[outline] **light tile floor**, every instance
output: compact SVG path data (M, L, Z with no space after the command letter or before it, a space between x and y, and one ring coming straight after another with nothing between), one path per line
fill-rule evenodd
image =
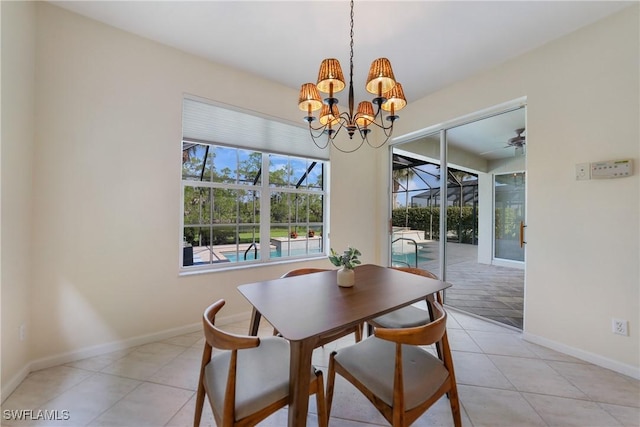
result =
M540 346L523 341L518 331L450 309L448 332L454 358L464 426L589 426L600 427L640 425L640 381L612 372ZM31 373L2 406L2 426L167 426L184 427L192 425L197 380L203 340L199 332L54 367ZM338 376L330 423L331 427L356 427L386 425L385 421L358 391ZM453 424L447 397L443 398L416 422L415 426L446 426ZM31 410L37 416L37 410L57 411L58 418L70 418L58 421L22 421L8 420L12 410ZM332 350L354 343L351 335L315 351L313 361L326 372L329 354ZM260 426L281 427L286 425L287 413L285 408L263 422ZM227 330L244 334L248 328L248 322L225 326ZM309 426L317 425L315 401L310 399ZM206 405L202 425L215 426L210 410ZM271 335L269 325L262 325L260 335Z

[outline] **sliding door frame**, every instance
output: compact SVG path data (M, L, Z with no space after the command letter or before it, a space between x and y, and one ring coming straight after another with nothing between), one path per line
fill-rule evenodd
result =
M527 107L526 96L514 100L434 125L404 135L394 139L389 145L389 164L388 168L390 188L392 188L393 148L399 148L404 143L410 142L428 135L440 133L440 168L445 177L448 172L447 145L447 133L450 129L505 113ZM440 232L439 249L440 254L439 259L440 279L447 281L446 258L447 228L446 230L447 208L446 200L441 200L440 207L440 221L439 228ZM391 191L388 193L388 219L389 227L387 261L391 266L391 252L392 229L391 225L392 199ZM441 179L440 194L447 195L447 179ZM492 242L492 260L494 250Z

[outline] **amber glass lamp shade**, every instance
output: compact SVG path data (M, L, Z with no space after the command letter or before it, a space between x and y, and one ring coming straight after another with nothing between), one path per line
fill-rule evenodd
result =
M334 104L330 111L329 105L323 104L319 119L320 122L323 126L328 124L333 125L339 123L339 113L337 105Z
M313 83L306 83L301 86L299 97L299 106L300 110L304 111L309 112L315 111L321 109L323 104L321 100L320 95L316 87Z
M372 122L374 121L374 112L372 103L368 101L363 101L359 103L357 112L356 117L356 122L359 126L364 127L368 126Z
M384 94L384 96L387 100L381 106L382 109L386 111L392 111L392 113L401 109L405 107L407 103L404 94L402 87L400 83L396 83L396 85L389 91Z
M336 58L323 59L320 67L317 82L317 89L322 92L331 94L339 92L345 88L345 83L341 67L339 62Z
M378 58L372 62L366 84L366 90L371 93L380 96L384 93L390 91L396 83L390 61L386 58Z

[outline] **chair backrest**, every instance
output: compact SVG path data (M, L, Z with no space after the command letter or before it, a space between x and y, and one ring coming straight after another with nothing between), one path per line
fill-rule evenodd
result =
M308 274L327 271L331 271L329 269L317 268L298 268L300 269L295 269L288 272L281 276L283 278L287 277L291 277Z
M225 304L225 300L221 299L209 306L205 311L203 315L203 325L205 338L208 345L214 348L226 350L235 350L256 347L259 345L260 341L259 337L237 335L223 331L215 326L215 316Z
M427 270L413 267L405 267L401 266L399 267L389 267L396 270L397 270L419 275L437 280L438 278L436 275Z

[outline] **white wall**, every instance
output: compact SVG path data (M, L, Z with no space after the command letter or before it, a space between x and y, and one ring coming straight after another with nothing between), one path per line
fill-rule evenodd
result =
M10 388L18 384L12 378L26 375L25 363L29 358L28 338L32 331L32 325L29 320L29 288L31 267L35 259L30 247L31 236L32 188L32 160L34 153L34 121L35 107L34 88L35 5L30 2L1 2L1 46L2 56L1 79L2 83L1 102L1 193L1 255L0 259L1 295L1 367L2 399L6 398L5 385ZM23 324L27 339L20 341L19 332Z
M640 376L640 320L639 227L640 191L638 167L634 177L607 181L575 181L575 164L630 157L640 167L639 96L639 27L638 4L619 13L479 75L410 104L404 109L399 131L411 132L526 96L527 100L527 138L528 208L525 325L525 337L635 376ZM611 317L629 319L630 336L624 337L611 333Z

